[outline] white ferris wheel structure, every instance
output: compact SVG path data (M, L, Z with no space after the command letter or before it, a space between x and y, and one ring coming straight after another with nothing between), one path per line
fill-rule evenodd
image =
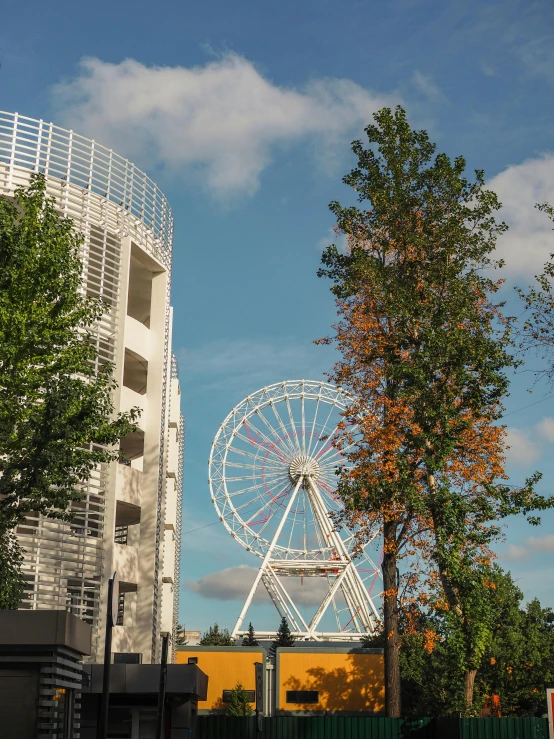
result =
M366 533L364 549L355 552L356 531L335 527L332 516L342 511L343 505L337 493L337 469L346 463L336 444L339 428L348 398L342 390L324 381L286 381L265 387L249 396L233 409L219 428L212 446L209 463L209 481L212 501L221 520L232 537L262 561L232 634L235 639L244 634L243 624L258 588L262 583L280 615L286 617L294 634L301 640L357 641L364 635L373 633L381 620L374 602L380 595L380 568L377 531ZM313 585L319 605L310 617L289 585L298 581L304 586ZM277 632L256 628L258 638L272 638Z

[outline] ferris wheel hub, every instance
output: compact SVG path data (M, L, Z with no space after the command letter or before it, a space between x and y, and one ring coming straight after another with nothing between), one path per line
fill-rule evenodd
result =
M305 482L307 477L316 482L320 474L320 467L318 461L314 457L306 455L299 455L293 459L289 466L289 475L290 481L295 485L301 477Z

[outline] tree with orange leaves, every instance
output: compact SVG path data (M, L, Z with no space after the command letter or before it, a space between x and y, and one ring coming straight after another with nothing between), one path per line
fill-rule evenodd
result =
M495 194L485 189L483 171L476 171L472 182L464 177L465 160L439 154L425 131L412 130L401 107L392 111L386 107L374 115L375 125L367 126L368 148L357 140L352 147L359 163L343 180L356 191L360 207L331 203L338 231L348 237L346 254L331 246L323 253L320 275L331 278L339 316L335 336L323 341L336 343L341 355L330 378L352 394L339 442L351 464L341 472L339 492L346 506L342 522L369 528L379 524L383 535L383 558L386 715L400 716L398 560L417 549L428 571L437 575L448 608L464 622L464 599L472 574L471 558L479 552L485 565L490 542L501 532L497 521L507 515L546 507L553 503L533 492L534 479L516 491L506 484L504 468L505 428L498 424L508 384L506 370L515 363L509 351L511 323L492 300L501 284L483 272L503 266L491 258L497 237L507 227L493 218L500 205ZM470 659L465 666L467 702L471 703L472 681Z

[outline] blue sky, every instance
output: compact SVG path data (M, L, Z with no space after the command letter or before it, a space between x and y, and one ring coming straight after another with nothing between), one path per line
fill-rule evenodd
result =
M535 202L554 199L554 5L548 0L455 1L451 0L306 0L301 3L283 0L177 2L173 0L78 3L4 0L0 30L0 108L74 128L127 156L156 179L171 201L175 219L173 302L175 310L174 343L179 360L187 427L181 615L188 628L205 629L216 618L230 628L242 604L231 593L241 593L255 563L216 523L207 488L207 463L211 441L224 416L246 395L264 385L288 378L320 378L333 362L332 352L311 342L328 331L335 311L327 285L316 277L321 246L329 242L333 220L326 203L350 196L340 179L352 164L348 143L361 135L373 112L384 104L403 103L413 124L428 129L442 151L466 156L469 168L481 167L506 206L502 215L513 226L498 248L507 263L507 296L515 312L512 285L527 284L554 246L549 222L532 210ZM505 419L512 431L509 470L515 485L536 468L545 473L543 490L551 490L554 443L554 399L544 385L527 394L532 374L515 377ZM526 594L553 606L554 515L548 514L539 530L511 522L499 557L511 569ZM278 620L267 604L259 603L253 618L263 627Z

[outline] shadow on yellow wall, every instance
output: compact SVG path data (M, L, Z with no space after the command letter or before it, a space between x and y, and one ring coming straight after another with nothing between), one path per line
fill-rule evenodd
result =
M304 665L305 678L301 679L292 674L285 678L284 672L300 673L300 659L287 659L294 656L289 653L281 655L281 673L280 710L293 711L369 712L381 714L384 710L384 680L383 659L381 655L354 654L328 655L315 655L311 658L320 662L339 661L328 659L333 657L339 658L345 666L335 666L320 664L310 666ZM286 702L286 691L315 691L319 692L319 703L294 704Z

